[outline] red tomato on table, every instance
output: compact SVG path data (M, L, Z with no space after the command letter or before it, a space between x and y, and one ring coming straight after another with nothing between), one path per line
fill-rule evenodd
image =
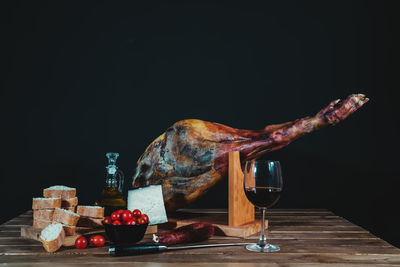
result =
M93 241L94 235L92 235L91 237L90 235L89 241L89 245L94 245Z
M105 243L105 238L103 236L99 235L95 235L94 237L93 235L93 245L97 247L100 247L104 245Z
M76 248L81 249L83 249L87 247L88 243L87 239L84 237L82 236L80 237L75 240L75 244Z

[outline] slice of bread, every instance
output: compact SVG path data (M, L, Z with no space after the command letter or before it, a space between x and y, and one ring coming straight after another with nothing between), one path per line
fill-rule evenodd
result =
M65 224L71 226L76 226L80 216L72 211L58 208L56 208L53 216L53 220L57 222Z
M49 225L53 223L53 221L45 219L35 219L34 217L33 222L33 226L34 228L43 229L47 227Z
M35 209L37 210L33 210L33 218L34 220L41 219L49 220L53 220L53 216L54 212L55 209Z
M76 231L76 226L71 226L63 224L63 228L65 232L66 237L67 236L70 236L75 235Z
M32 208L33 210L40 209L49 209L60 208L61 206L61 199L60 197L56 197L54 198L33 198L32 203Z
M47 252L54 252L58 250L61 247L65 237L65 233L62 224L57 223L55 224L51 224L44 229L42 231L40 235L40 239L43 245L43 246Z
M75 206L71 206L73 207L64 207L63 209L69 210L73 212L75 212Z
M59 224L59 222L43 219L34 219L33 222L33 226L34 228L43 229L52 224ZM66 236L68 236L75 235L76 231L76 226L72 226L64 224L61 223L63 227Z
M94 218L92 217L80 216L77 226L82 227L96 228L103 227L102 222L104 218Z
M81 205L77 206L77 214L81 215L82 216L97 218L103 218L104 216L104 208L99 206L79 206Z
M76 189L74 188L69 187L61 185L54 185L56 186L52 186L43 190L43 196L47 198L52 197L60 197L63 199L67 199L76 197Z
M78 203L78 198L76 197L72 197L74 198L62 199L61 202L61 207L64 208L71 207L75 207Z
M67 236L71 236L76 234L76 226L72 226L60 223L62 224L66 237ZM54 221L51 223L55 224L59 223Z

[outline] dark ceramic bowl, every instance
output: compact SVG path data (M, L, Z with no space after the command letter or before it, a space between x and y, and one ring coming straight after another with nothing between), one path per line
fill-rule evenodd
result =
M128 225L120 225L104 224L103 222L104 228L105 226L105 231L110 241L115 244L119 244L128 243L132 244L137 242L141 240L143 237L146 231L148 224Z

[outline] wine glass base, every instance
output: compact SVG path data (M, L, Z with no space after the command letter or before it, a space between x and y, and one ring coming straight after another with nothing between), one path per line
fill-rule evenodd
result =
M275 245L270 244L264 245L266 246L261 246L257 244L250 244L246 246L246 249L253 252L275 252L280 251L280 247Z

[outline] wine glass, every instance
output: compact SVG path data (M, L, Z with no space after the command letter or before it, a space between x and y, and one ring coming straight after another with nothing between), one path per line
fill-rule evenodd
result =
M279 246L274 245L267 243L265 232L265 213L266 209L273 206L279 200L282 189L283 182L282 179L280 161L260 160L246 161L244 173L244 187L245 193L248 199L252 204L261 209L262 213L260 238L258 243L250 244L246 246L247 250L255 252L275 252L280 250Z

